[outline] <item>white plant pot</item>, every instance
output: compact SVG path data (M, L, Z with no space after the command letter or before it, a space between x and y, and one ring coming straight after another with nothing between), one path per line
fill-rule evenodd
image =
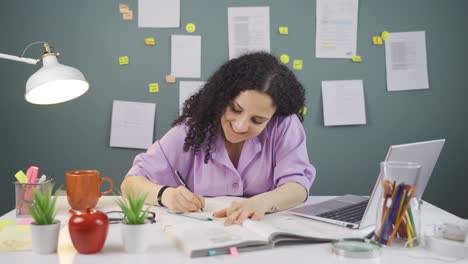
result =
M149 224L148 223L137 225L133 225L121 223L121 230L123 243L125 250L129 253L142 253L146 251L147 247L147 241L144 234L148 233Z
M32 252L40 254L49 254L57 252L59 234L60 230L60 220L54 220L53 224L47 225L38 225L33 222L30 226L32 243Z

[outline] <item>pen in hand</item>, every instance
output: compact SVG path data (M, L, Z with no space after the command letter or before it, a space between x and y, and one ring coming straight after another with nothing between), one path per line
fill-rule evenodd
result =
M188 189L188 190L192 192L188 187L181 175L179 171L177 170L175 170L175 174L181 185ZM201 208L200 209L203 213L203 208Z

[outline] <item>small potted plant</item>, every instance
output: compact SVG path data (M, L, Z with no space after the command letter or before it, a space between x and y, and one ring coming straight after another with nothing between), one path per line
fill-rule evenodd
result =
M154 205L148 205L144 211L143 208L144 202L146 201L147 195L143 195L139 192L134 196L128 193L125 197L121 195L116 201L123 213L124 217L121 227L123 243L125 250L129 253L143 253L146 249L146 242L144 236L147 231L149 221L148 218L149 209Z
M33 195L33 203L29 207L29 213L34 220L31 224L30 229L31 231L32 247L33 252L40 254L49 254L57 251L59 233L60 229L60 220L55 219L56 209L57 194L61 188L59 187L52 196L52 191L54 184L51 184L44 188L35 188Z

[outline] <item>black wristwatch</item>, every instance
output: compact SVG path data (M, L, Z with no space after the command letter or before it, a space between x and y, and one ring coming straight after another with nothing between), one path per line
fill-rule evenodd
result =
M159 205L165 207L163 203L162 202L162 196L164 191L168 188L170 187L168 186L163 186L159 191L157 197L157 201Z

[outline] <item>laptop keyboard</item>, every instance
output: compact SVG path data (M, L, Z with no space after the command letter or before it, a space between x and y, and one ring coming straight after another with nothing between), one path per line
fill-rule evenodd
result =
M363 216L369 200L368 200L361 202L351 205L335 210L324 213L317 215L317 216L341 221L346 222L353 223L357 222L361 220Z

